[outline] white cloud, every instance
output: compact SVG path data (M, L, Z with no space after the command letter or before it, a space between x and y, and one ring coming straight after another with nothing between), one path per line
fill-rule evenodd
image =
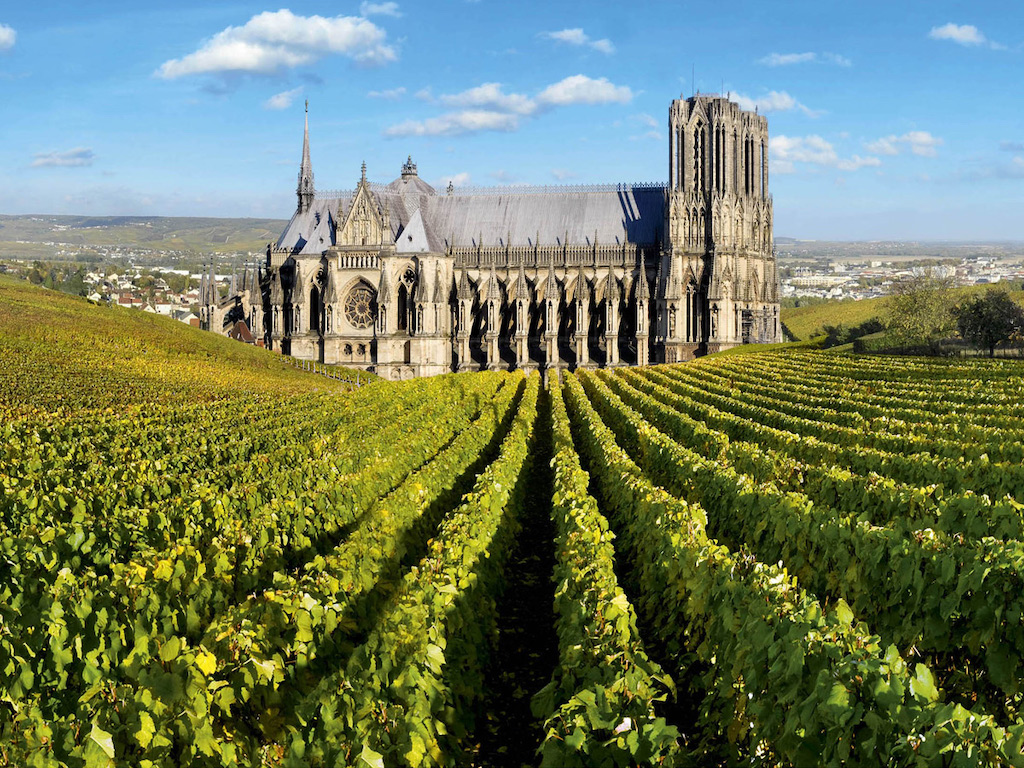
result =
M32 167L83 167L92 165L95 157L93 150L89 148L80 147L62 152L56 151L36 154L32 163Z
M928 37L937 40L947 40L965 46L987 46L995 50L1006 50L1006 45L990 40L974 25L958 25L954 23L948 23L940 27L933 27L930 31Z
M460 187L469 185L471 181L471 175L467 172L463 172L452 175L440 177L436 185L445 189L450 184L454 187Z
M540 37L576 46L587 46L602 53L611 54L615 53L615 48L611 41L605 38L596 40L591 39L582 28L569 28L558 31L540 33Z
M1001 141L999 147L1001 151L1018 152L1024 151L1024 142L1014 141Z
M847 57L829 52L818 53L814 52L793 53L783 54L774 52L756 61L760 64L773 67L815 62L824 62L843 67L848 67L853 64Z
M156 72L159 77L170 79L191 75L211 73L241 73L270 74L282 69L310 64L325 55L340 54L364 64L381 64L398 59L395 50L387 44L385 31L366 19L355 17L298 16L286 9L275 12L264 12L253 17L241 27L229 27L215 35L197 50L181 58L165 61Z
M825 52L821 55L823 59L838 66L845 67L852 67L852 61L847 57L838 54Z
M661 123L651 115L646 113L639 113L641 114L634 115L633 118L647 127L653 129L661 128Z
M518 129L520 117L518 115L490 110L463 110L420 121L410 120L388 128L384 132L386 136L398 137L407 136L434 136L445 135L450 136L487 131L509 132Z
M515 181L516 177L503 169L500 169L487 174L501 184L510 184Z
M915 155L932 157L937 154L937 148L943 144L943 140L925 131L911 131L899 136L893 134L864 144L868 151L873 153L893 156L899 154L903 149L907 149Z
M522 118L534 116L547 109L580 104L626 103L634 96L628 87L614 85L605 78L593 79L580 74L566 78L545 88L534 99L522 94L504 92L500 83L486 83L456 94L445 94L435 98L427 87L415 95L429 102L462 109L422 121L412 120L387 128L384 133L388 136L423 136L458 135L487 131L513 131L518 129Z
M276 94L270 97L263 105L265 109L276 110L281 110L289 108L292 105L294 98L302 92L303 88L301 86L296 88Z
M375 98L387 100L397 100L403 96L406 92L406 87L398 87L396 88L378 91L371 91L366 94L370 98Z
M552 176L557 180L563 181L578 177L576 173L567 169L557 168L551 171Z
M378 3L363 1L360 6L360 16L367 17L373 15L381 15L395 17L397 18L402 16L397 2L384 2Z
M583 75L573 75L545 88L537 97L537 101L542 104L561 106L576 104L592 104L627 103L632 100L633 94L628 86L616 86L605 78L593 79Z
M854 155L849 158L840 158L833 145L820 136L791 137L780 135L769 138L769 149L773 171L777 173L792 173L795 169L795 163L803 163L833 168L843 171L854 171L864 167L877 167L881 165L879 157Z
M853 171L863 167L877 167L881 166L881 161L878 157L870 156L863 157L856 154L847 159L842 159L837 162L836 167L840 170L849 171Z
M757 63L772 67L789 65L815 61L817 58L817 54L813 52L807 52L803 53L794 53L786 54L772 53L758 60Z
M760 112L779 112L797 109L812 117L820 116L820 111L810 109L798 101L786 91L771 91L759 97L753 98L737 93L732 95L732 99L744 110L752 110L756 109Z
M443 104L453 107L484 108L524 115L528 115L535 111L537 106L534 101L521 94L506 94L502 92L500 83L485 83L481 85L456 94L442 95L437 99Z
M430 85L419 90L414 94L415 98L426 101L433 101L434 97Z
M10 49L15 45L17 34L13 28L7 25L0 23L0 51L5 51Z

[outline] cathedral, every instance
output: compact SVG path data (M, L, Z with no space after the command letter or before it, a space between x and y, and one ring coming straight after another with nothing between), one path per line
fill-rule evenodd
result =
M386 185L367 181L365 165L353 191L323 193L316 191L310 153L308 107L294 213L276 244L268 245L264 266L250 269L222 300L210 278L201 289L201 325L223 333L241 320L266 347L297 358L370 370L389 380L457 371L599 367L678 362L741 344L780 341L779 280L773 244L773 205L768 191L767 122L764 116L743 110L726 97L700 94L673 101L669 110L668 183L436 189L421 179L411 157L402 165L400 176Z

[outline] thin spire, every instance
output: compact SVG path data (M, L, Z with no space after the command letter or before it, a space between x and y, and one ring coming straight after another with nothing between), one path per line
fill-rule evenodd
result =
M486 298L491 301L500 301L501 294L498 285L498 280L495 269L494 263L492 262L490 270L490 277L488 283Z
M311 208L315 194L314 179L310 158L308 112L308 98L305 103L305 121L302 158L298 181L297 195L298 199L298 212L303 213Z
M517 300L529 301L529 292L524 267L522 261L520 261L518 268L517 282L515 296Z
M644 251L641 249L640 269L637 278L639 281L636 294L638 299L647 300L650 295L649 285L648 283L645 256Z

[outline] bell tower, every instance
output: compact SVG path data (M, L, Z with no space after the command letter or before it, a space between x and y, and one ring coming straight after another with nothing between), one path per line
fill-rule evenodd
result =
M665 248L663 271L666 277L658 307L659 338L663 361L670 362L744 343L776 340L765 336L770 327L762 322L772 302L777 306L777 281L772 238L772 201L768 191L768 130L766 117L744 109L724 95L697 95L672 101L669 113L669 187L666 197Z

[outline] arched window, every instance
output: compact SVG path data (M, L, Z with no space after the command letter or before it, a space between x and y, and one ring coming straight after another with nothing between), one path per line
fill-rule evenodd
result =
M397 329L401 331L408 331L409 302L409 292L404 282L399 287L397 295Z
M315 285L310 288L309 301L310 312L309 323L309 330L312 332L320 332L320 318L321 312L319 304L319 293Z
M762 198L766 197L767 175L767 161L764 142L763 139L760 143L760 189Z
M740 166L739 159L739 140L737 131L734 128L733 137L733 182L732 189L734 194L739 192L739 180L738 171Z
M698 189L703 189L702 169L702 155L703 151L702 132L702 128L699 124L694 130L693 151L693 170L694 186Z

